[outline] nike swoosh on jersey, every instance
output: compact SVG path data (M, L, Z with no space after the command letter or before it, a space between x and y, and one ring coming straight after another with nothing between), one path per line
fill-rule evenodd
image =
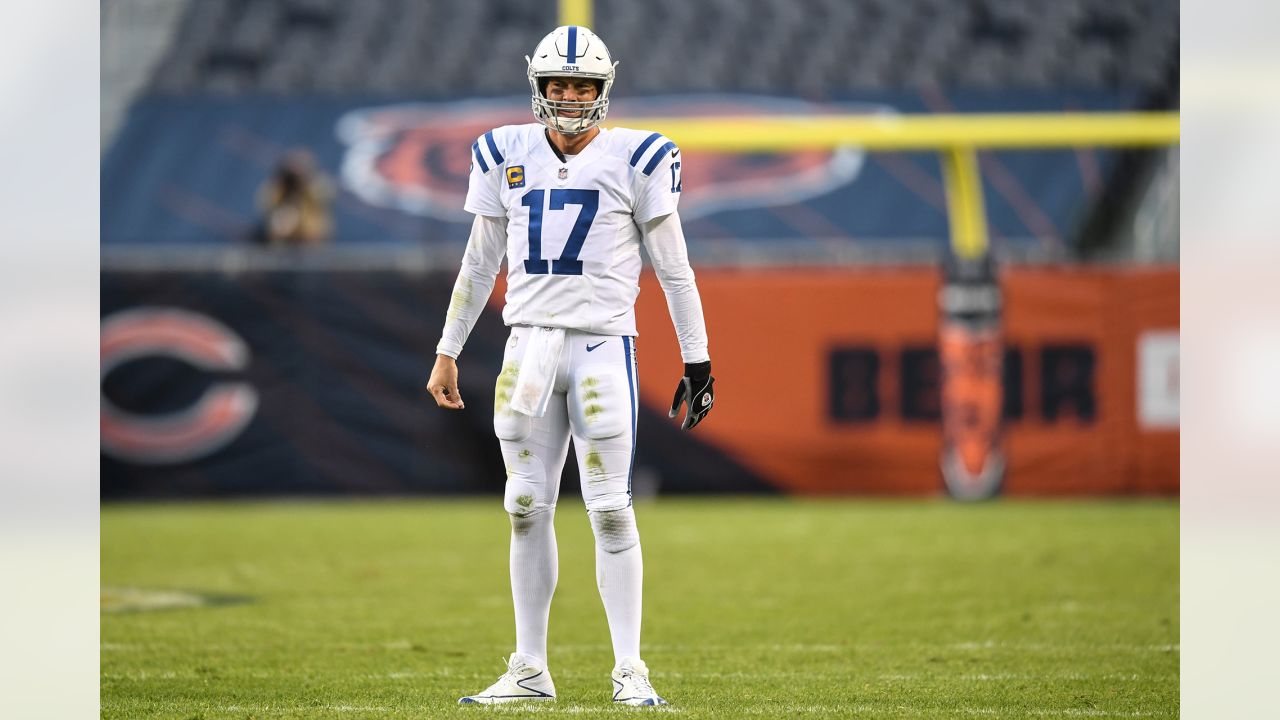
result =
M590 352L604 344L604 343L608 341L602 341L593 345L587 345L586 348L587 351Z

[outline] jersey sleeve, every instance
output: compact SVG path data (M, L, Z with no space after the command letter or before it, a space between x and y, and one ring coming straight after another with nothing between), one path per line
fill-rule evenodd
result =
M631 153L628 161L634 170L633 183L635 194L634 217L641 224L676 211L681 191L682 158L678 146L660 133L654 132L644 138Z
M660 284L666 297L670 315L675 327L683 363L697 363L709 360L707 335L701 301L694 274L688 261L686 244L678 213L672 212L645 223L641 226L644 242Z
M506 231L508 220L504 218L477 215L473 222L471 233L454 288L441 338L437 346L437 353L457 358L491 294L506 248Z
M506 217L506 210L501 201L499 181L502 175L502 166L505 160L494 131L491 130L478 138L471 146L472 156L468 190L463 209L473 214L488 217Z

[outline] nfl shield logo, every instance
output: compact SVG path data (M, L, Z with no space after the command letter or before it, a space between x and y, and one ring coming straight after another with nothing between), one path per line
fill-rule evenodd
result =
M558 178L562 180L567 179L568 172L566 167L561 167L558 172Z

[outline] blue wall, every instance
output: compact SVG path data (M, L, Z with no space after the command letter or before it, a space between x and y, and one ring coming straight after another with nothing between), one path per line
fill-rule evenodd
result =
M151 97L138 102L102 162L102 242L219 244L248 242L256 221L255 192L278 158L292 147L308 147L335 182L336 241L343 243L461 243L469 222L461 210L471 140L492 126L531 121L526 96L450 102L422 102L411 99ZM927 239L942 244L947 231L938 163L932 153L863 153L852 148L842 152L787 155L722 155L687 150L682 211L690 241L752 242L762 240L821 237L856 242L872 239ZM1073 243L1083 219L1104 188L1115 154L1090 150L984 153L984 175L993 240L999 242ZM889 113L1096 110L1132 109L1134 97L1118 93L920 94L898 92L863 95L820 105L799 100L742 95L684 95L615 100L609 120L620 125L644 127L644 116L717 113L885 112Z

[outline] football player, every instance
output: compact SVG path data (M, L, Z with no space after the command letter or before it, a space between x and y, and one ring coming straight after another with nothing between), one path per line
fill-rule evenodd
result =
M465 209L475 216L428 386L439 407L461 411L456 360L492 289L504 253L508 264L504 320L511 330L495 392L494 423L507 471L504 505L512 523L510 570L516 625L516 646L505 673L490 688L459 700L463 704L555 699L547 652L548 616L558 570L553 518L570 437L576 450L584 497L595 540L598 587L607 616L614 652L613 701L630 705L665 705L651 684L640 653L642 558L631 493L638 406L635 307L644 244L666 297L685 367L669 415L688 405L681 426L691 430L713 409L713 381L702 308L678 215L682 162L678 146L660 133L598 126L606 118L616 65L603 41L584 26L563 26L543 38L527 61L535 123L495 128L475 140Z

